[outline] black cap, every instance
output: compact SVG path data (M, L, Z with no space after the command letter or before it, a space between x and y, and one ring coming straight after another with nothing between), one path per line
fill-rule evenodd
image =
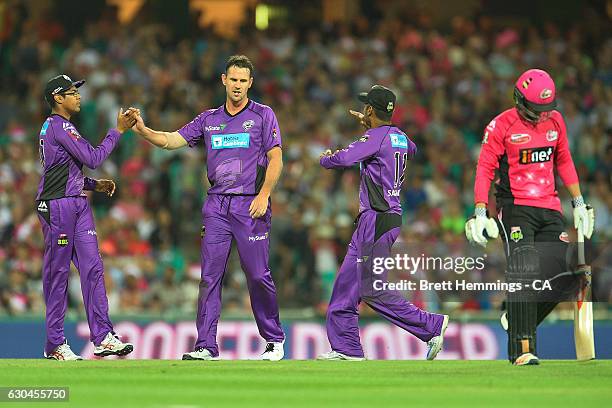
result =
M62 74L52 78L48 81L45 87L44 95L46 100L50 103L53 101L53 96L67 91L73 86L78 88L84 84L85 80L72 81L72 79L66 75Z
M395 107L396 97L394 93L389 89L381 85L374 85L369 92L363 92L359 94L358 99L362 102L366 104L370 105L377 110L388 113L392 113Z

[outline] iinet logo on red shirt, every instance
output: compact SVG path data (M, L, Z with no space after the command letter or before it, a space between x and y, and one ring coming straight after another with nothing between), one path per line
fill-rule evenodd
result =
M543 147L539 148L533 148L523 149L519 150L519 164L526 164L541 163L550 161L552 157L554 151L554 147Z

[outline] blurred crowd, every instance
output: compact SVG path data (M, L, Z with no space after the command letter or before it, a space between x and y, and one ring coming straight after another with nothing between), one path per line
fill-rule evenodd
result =
M41 274L43 242L34 202L40 171L36 137L48 112L41 90L48 79L60 73L88 80L81 90L82 109L74 120L82 135L95 145L114 124L119 107L138 106L150 128L175 131L205 109L222 105L225 95L220 79L228 55L244 53L256 64L250 98L272 106L279 120L283 141L284 172L272 198L271 266L281 306L323 313L358 212L358 168L327 172L317 164L321 151L346 145L363 134L347 109L362 109L355 95L377 83L391 87L399 97L393 122L405 130L420 150L408 167L403 194L404 211L403 242L425 244L424 250L443 254L468 252L463 233L465 219L473 212L473 180L483 129L495 115L512 106L512 85L520 73L531 66L547 69L556 80L560 112L564 113L571 149L580 177L583 194L596 211L595 238L604 245L612 236L610 178L612 159L612 38L588 42L583 35L587 20L566 28L550 23L522 27L496 24L493 20L455 18L445 31L408 23L392 15L375 20L357 19L350 24L312 26L309 30L258 31L245 25L235 40L224 39L205 29L190 38L176 40L166 25L139 21L120 27L112 13L104 13L78 36L71 36L50 16L38 20L19 8L5 12L0 44L2 95L0 99L0 314L43 313ZM202 147L169 152L154 148L130 131L124 134L117 149L99 170L86 172L90 177L115 179L119 187L113 197L91 194L112 313L193 316L199 288L201 207L206 192L205 161ZM248 312L250 308L243 274L234 250L224 282L224 311ZM501 298L486 295L445 299L433 307L484 310L496 307ZM474 279L503 279L503 257L499 243L492 248L491 267ZM69 309L77 312L83 307L76 271L69 285ZM566 214L571 214L568 194L559 188ZM417 295L416 302L436 302L436 298Z

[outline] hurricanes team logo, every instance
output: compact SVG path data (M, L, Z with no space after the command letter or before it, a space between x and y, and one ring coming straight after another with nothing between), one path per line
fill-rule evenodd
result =
M244 122L243 122L242 126L245 131L247 131L253 127L255 123L254 124L254 120L248 120Z

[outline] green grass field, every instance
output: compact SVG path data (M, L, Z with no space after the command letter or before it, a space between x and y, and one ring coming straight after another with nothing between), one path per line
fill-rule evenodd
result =
M348 362L286 361L276 363L253 361L190 362L153 360L57 362L42 360L0 360L0 386L69 386L70 403L0 403L0 407L17 406L136 407L290 407L444 407L467 406L507 407L527 406L550 407L608 407L612 398L612 361L544 361L540 366L513 367L504 361L383 361Z

